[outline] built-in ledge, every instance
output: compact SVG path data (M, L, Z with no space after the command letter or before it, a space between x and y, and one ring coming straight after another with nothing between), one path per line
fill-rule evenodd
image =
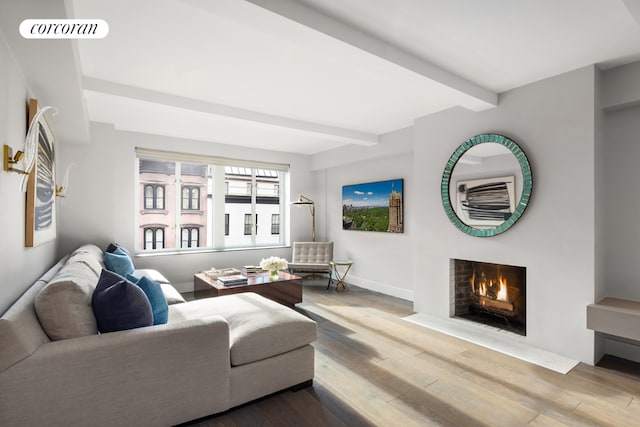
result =
M607 297L596 303L587 306L587 328L599 332L605 333L611 335L630 339L640 341L640 302L636 301Z

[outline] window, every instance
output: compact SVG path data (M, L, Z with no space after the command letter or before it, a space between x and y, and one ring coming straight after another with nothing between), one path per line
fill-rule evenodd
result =
M252 228L251 214L245 214L244 225L244 235L251 235L253 226Z
M246 160L191 155L136 148L137 164L138 199L142 209L136 209L136 225L140 231L137 238L136 249L148 251L177 251L195 248L210 249L281 246L286 244L286 236L281 231L281 222L288 197L286 193L288 174L288 165Z
M164 201L164 197L165 189L164 185L150 184L146 184L144 187L144 210L162 210L165 208Z
M148 227L144 229L144 244L143 249L160 249L164 248L164 228L158 227Z
M182 210L200 210L200 188L197 186L182 186Z
M199 246L199 227L183 227L181 234L182 234L181 239L181 248L193 248Z
M280 215L278 214L272 214L271 219L271 234L275 235L280 233Z

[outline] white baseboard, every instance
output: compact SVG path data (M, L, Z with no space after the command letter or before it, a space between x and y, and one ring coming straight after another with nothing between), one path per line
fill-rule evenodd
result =
M349 275L346 279L347 283L373 291L398 298L413 302L414 300L414 294L412 290L399 288L371 280Z

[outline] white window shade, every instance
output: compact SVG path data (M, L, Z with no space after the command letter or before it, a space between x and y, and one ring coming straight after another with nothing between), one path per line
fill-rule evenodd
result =
M281 171L289 171L290 165L283 163L273 163L250 160L229 158L223 157L183 153L148 149L145 148L135 147L136 156L147 159L169 161L175 161L187 163L195 163L215 165L242 167L254 169L265 169Z

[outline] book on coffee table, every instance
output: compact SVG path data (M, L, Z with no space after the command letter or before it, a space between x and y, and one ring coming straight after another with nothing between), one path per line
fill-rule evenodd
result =
M217 281L224 286L235 286L244 285L248 284L248 278L242 275L231 275L229 276L224 276L218 277Z

